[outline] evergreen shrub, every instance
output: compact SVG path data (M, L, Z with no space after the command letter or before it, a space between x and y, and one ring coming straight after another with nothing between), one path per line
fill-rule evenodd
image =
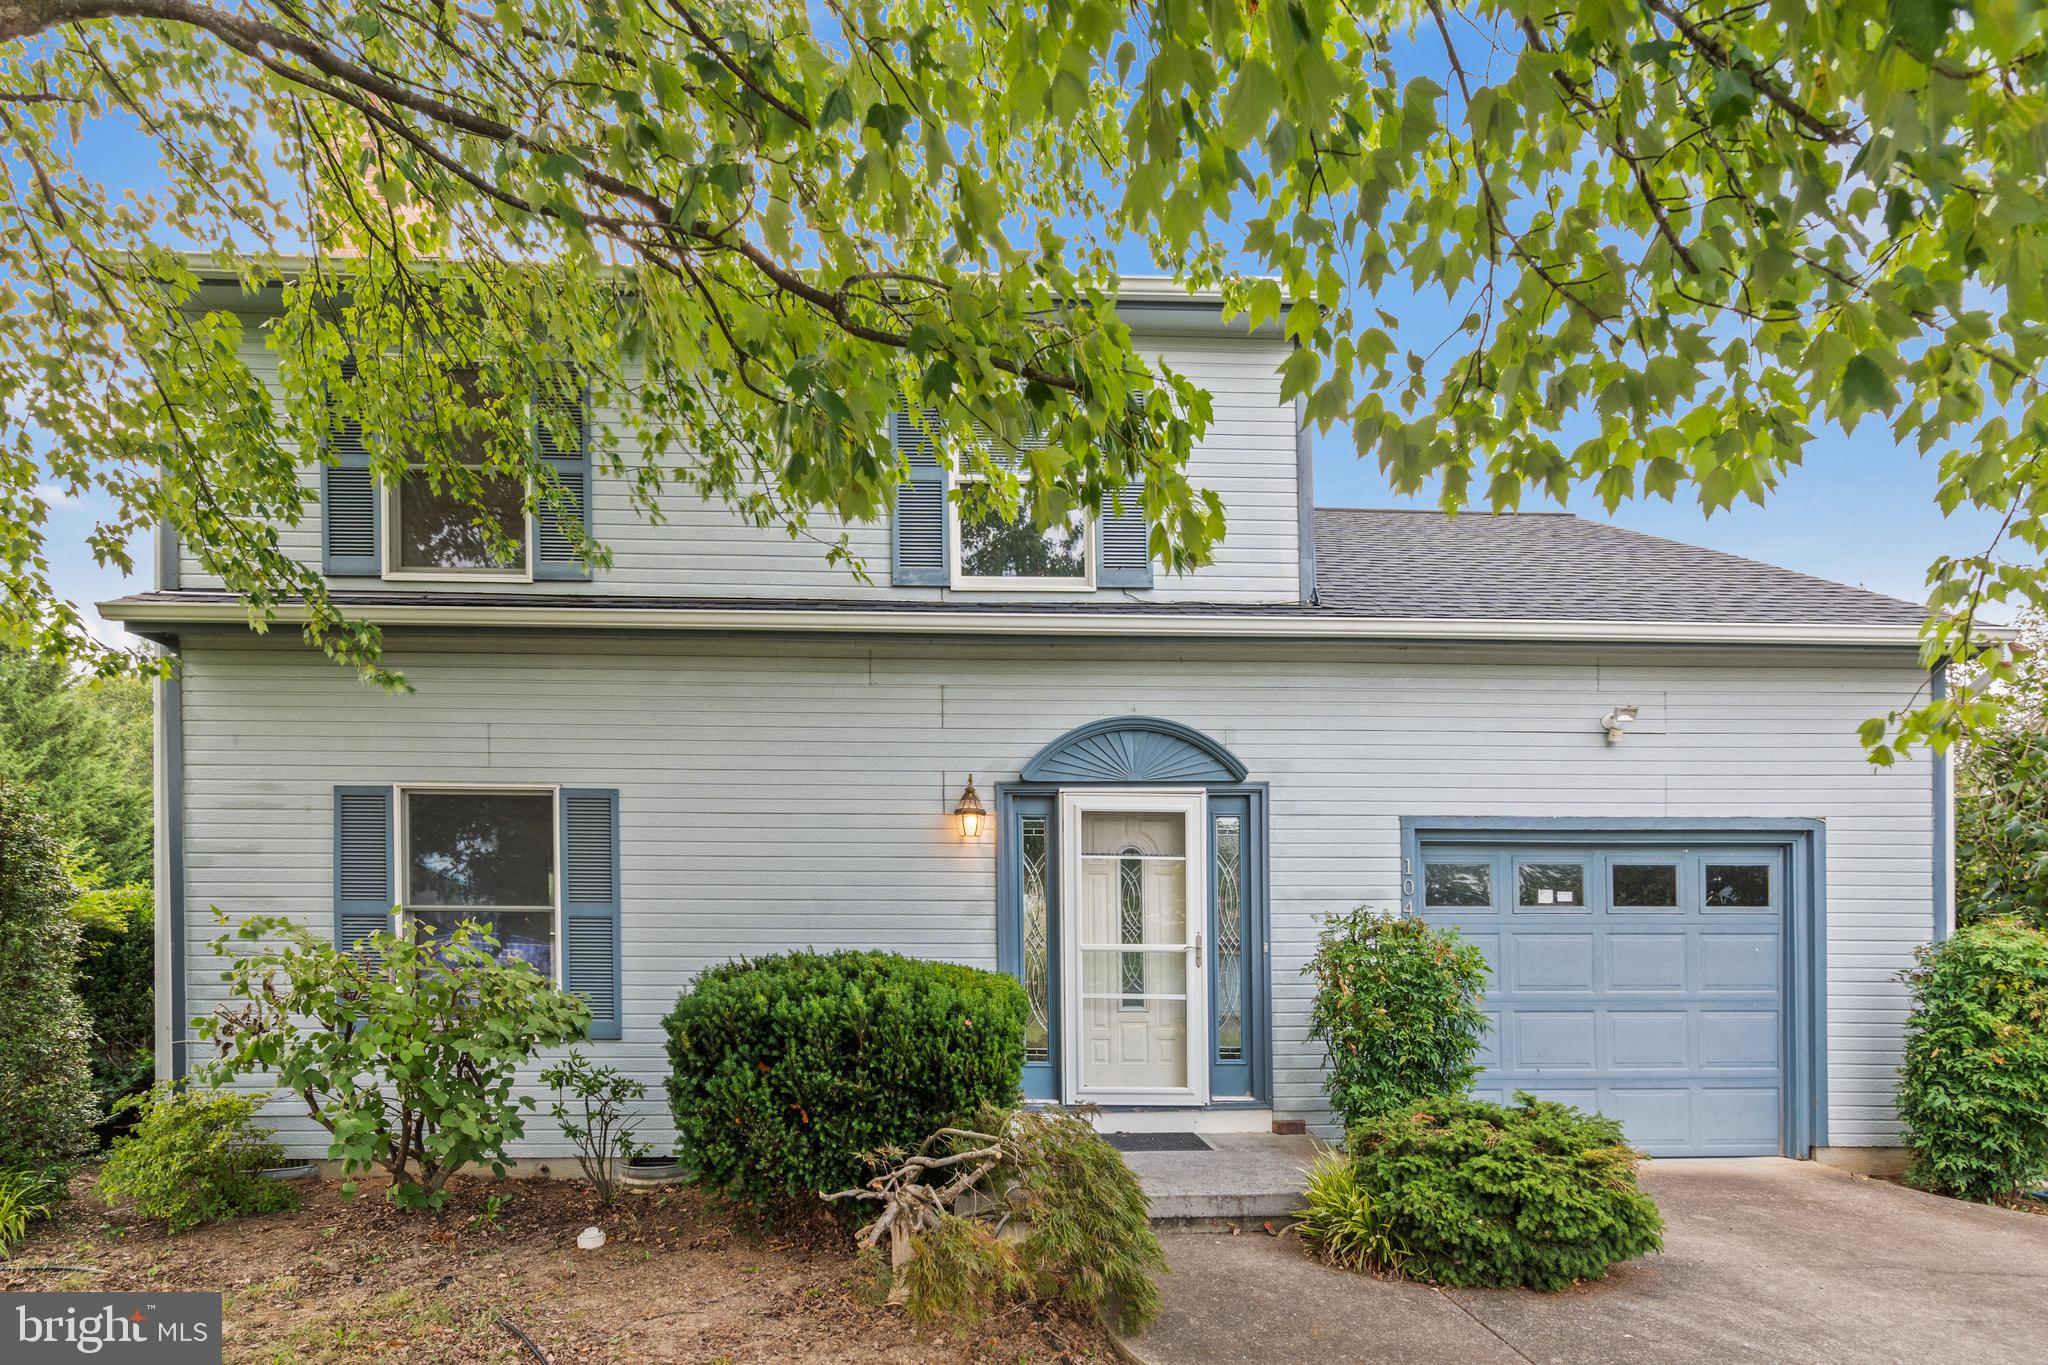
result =
M1007 1109L1018 1101L1028 1004L1020 983L1005 974L879 952L847 951L826 954L802 952L730 963L702 972L665 1020L671 1071L667 1088L677 1127L679 1153L706 1186L751 1203L780 1202L840 1189L862 1178L868 1155L919 1142L931 1132L973 1117L985 1104Z

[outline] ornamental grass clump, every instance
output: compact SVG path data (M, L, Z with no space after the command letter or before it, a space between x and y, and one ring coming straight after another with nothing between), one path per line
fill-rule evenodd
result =
M1477 1071L1476 1059L1488 1024L1478 1004L1488 971L1481 950L1451 929L1438 929L1418 919L1385 916L1364 905L1325 922L1316 953L1304 969L1318 984L1310 1015L1310 1035L1325 1044L1330 1062L1324 1085L1336 1116L1346 1126L1433 1096L1464 1093Z
M1343 1152L1322 1150L1305 1174L1304 1207L1297 1211L1296 1233L1325 1261L1344 1269L1377 1273L1397 1273L1407 1258L1405 1248L1394 1234L1391 1210L1360 1181L1358 1168Z
M0 1260L6 1259L26 1236L32 1224L50 1216L64 1197L65 1187L61 1177L52 1171L0 1168Z
M1640 1154L1627 1146L1617 1121L1519 1093L1512 1107L1444 1097L1354 1126L1347 1141L1358 1187L1384 1222L1379 1234L1400 1251L1399 1270L1412 1278L1453 1286L1561 1289L1576 1281L1602 1278L1612 1265L1661 1249L1662 1220L1652 1200L1636 1184Z
M799 1203L862 1178L868 1154L919 1142L938 1129L963 1123L987 1105L1005 1109L1018 1101L1028 1003L1021 984L1005 974L879 952L799 953L729 963L701 973L665 1020L671 1069L668 1090L677 1130L678 1153L704 1185L733 1199L757 1205Z
M1981 1201L2013 1196L2048 1179L2048 934L2010 916L1963 925L1946 941L1916 950L1916 965L1902 975L1913 994L1898 1103L1900 1116L1916 1158L1907 1179L1935 1192Z

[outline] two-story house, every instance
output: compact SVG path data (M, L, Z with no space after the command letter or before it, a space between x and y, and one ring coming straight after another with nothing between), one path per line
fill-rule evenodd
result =
M1224 498L1230 529L1211 566L1180 578L1153 572L1141 532L1116 510L1041 543L959 510L937 463L916 457L890 522L853 529L873 583L826 565L817 549L700 503L649 526L576 449L553 453L614 565L586 576L556 529L505 512L525 555L494 565L423 489L376 487L358 457L313 470L323 509L291 542L371 622L417 692L387 696L278 631L265 637L175 543L161 547L158 586L102 610L178 655L159 707L159 1058L178 1073L196 1061L186 1022L222 998L212 914L282 913L351 941L390 920L488 916L506 945L590 1000L602 1057L661 1089L664 1013L699 968L790 947L879 947L1003 969L1022 978L1033 1006L1025 1081L1030 1096L1105 1105L1107 1125L1245 1128L1326 1116L1303 969L1324 915L1364 903L1457 925L1483 945L1493 970L1485 1095L1527 1089L1616 1114L1653 1154L1789 1154L1896 1143L1892 1093L1908 999L1894 974L1949 923L1947 783L1939 760L1871 768L1854 730L1929 685L1915 658L1916 607L1847 586L1562 515L1461 516L1314 507L1308 441L1275 376L1286 342L1223 323L1216 301L1137 284L1124 303L1142 341L1215 394L1215 419L1190 474ZM274 1113L290 1149L317 1156L326 1139L281 1104ZM561 1152L559 1136L536 1124L525 1152Z

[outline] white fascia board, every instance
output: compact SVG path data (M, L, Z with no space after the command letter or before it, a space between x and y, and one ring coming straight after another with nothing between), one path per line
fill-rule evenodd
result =
M1139 638L1234 638L1343 641L1347 640L1918 647L1916 626L1827 623L1722 623L1571 620L1399 618L1244 614L1168 614L1013 611L696 608L551 605L352 603L341 607L344 615L384 627L443 627L596 631L759 632ZM248 614L239 602L176 603L116 600L98 604L102 617L133 629L245 622ZM303 607L278 607L275 619L286 624L304 620Z

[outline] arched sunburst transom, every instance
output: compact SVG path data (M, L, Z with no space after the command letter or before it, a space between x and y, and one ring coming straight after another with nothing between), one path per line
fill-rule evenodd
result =
M1076 784L1200 784L1241 782L1246 778L1248 768L1220 743L1188 726L1159 717L1111 717L1076 728L1046 746L1021 769L1024 781Z

